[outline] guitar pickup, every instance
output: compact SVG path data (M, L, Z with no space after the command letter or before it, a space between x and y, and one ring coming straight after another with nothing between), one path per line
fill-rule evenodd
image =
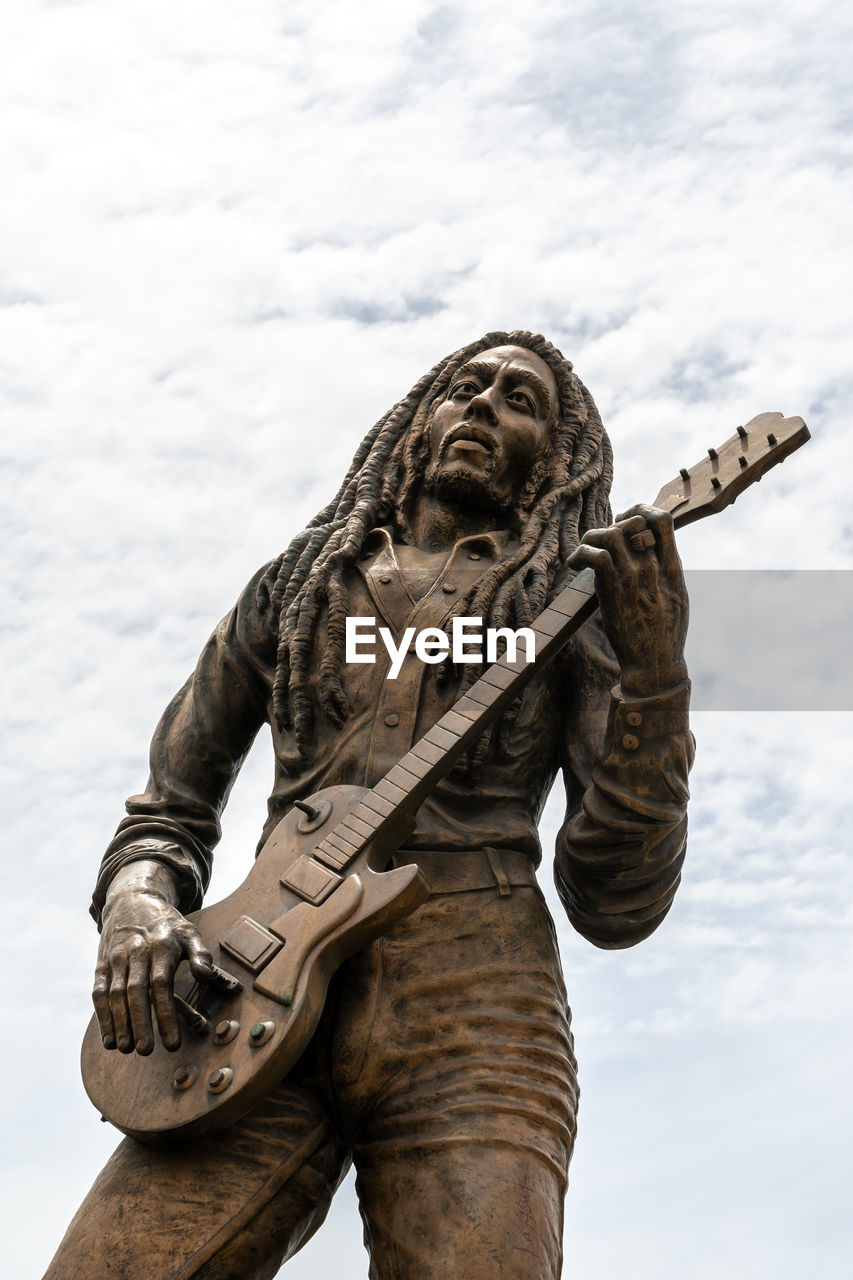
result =
M364 896L364 887L359 875L352 874L343 882L340 890L319 908L303 902L289 909L272 922L272 926L287 944L254 981L254 990L286 1006L292 1004L302 972L312 954L317 953L330 936L356 912Z
M342 877L331 870L323 866L308 855L302 854L280 879L281 884L309 903L316 906L323 902L335 888L342 883Z
M257 973L282 947L282 941L251 917L243 915L237 921L220 940L220 946L253 973Z

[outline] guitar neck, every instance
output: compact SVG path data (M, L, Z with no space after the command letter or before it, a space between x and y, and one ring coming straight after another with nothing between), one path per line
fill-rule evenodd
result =
M383 844L402 829L407 836L419 806L452 765L524 689L531 679L547 665L598 607L592 570L583 569L537 618L532 627L535 643L535 661L528 662L524 653L511 660L505 653L475 683L366 795L359 806L317 846L314 856L336 871L345 868L371 840Z
M545 667L598 607L592 570L585 569L554 599L533 624L536 659L528 663L526 654L511 661L505 653L367 794L357 808L315 847L314 857L336 872L345 868L373 841L378 848L394 847L406 839L414 825L415 814L431 790L473 742L521 692L536 673ZM737 429L737 433L689 469L683 468L658 494L652 505L671 513L676 528L719 511L734 502L741 492L809 439L808 429L800 417L784 418L781 413L763 413Z

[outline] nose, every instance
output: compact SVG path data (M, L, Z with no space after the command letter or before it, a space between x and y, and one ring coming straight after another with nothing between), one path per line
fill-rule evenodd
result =
M469 418L480 417L494 425L498 424L499 418L493 400L494 388L490 386L471 398L466 407L464 417Z

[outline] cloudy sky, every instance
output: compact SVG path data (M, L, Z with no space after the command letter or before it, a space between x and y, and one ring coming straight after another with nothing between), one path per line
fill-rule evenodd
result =
M2 982L4 1127L0 1195L7 1274L39 1278L78 1202L116 1140L85 1100L76 1065L97 938L85 911L96 865L129 793L142 785L151 727L244 581L326 501L362 432L440 356L493 327L541 329L566 352L595 396L615 442L617 506L651 498L666 479L764 409L803 415L814 441L725 514L683 531L682 556L691 570L792 570L789 615L815 616L815 571L853 568L850 510L851 87L853 11L843 3L743 0L511 4L319 0L213 0L33 0L1 16L0 401L4 477ZM635 951L604 955L559 924L582 1071L581 1128L567 1209L566 1273L584 1280L836 1277L851 1267L851 1097L851 700L834 665L849 661L833 622L791 638L783 615L767 646L759 710L699 710L690 860L678 902L661 931ZM268 740L259 742L230 805L213 895L230 891L249 865L272 772ZM367 1274L353 1193L344 1189L325 1228L285 1274L354 1280ZM801 665L824 673L823 710L789 710L781 689ZM716 611L723 672L738 665L738 617ZM542 831L547 861L560 813L554 796ZM828 596L850 600L849 576L839 571Z

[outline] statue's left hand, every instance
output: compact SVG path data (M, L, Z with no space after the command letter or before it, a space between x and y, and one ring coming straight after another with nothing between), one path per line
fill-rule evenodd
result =
M662 693L681 683L687 675L684 653L689 607L681 562L675 544L672 517L667 512L639 504L618 517L612 526L589 531L568 561L570 568L591 567L595 572L596 588L603 624L621 668L623 693L642 698Z

